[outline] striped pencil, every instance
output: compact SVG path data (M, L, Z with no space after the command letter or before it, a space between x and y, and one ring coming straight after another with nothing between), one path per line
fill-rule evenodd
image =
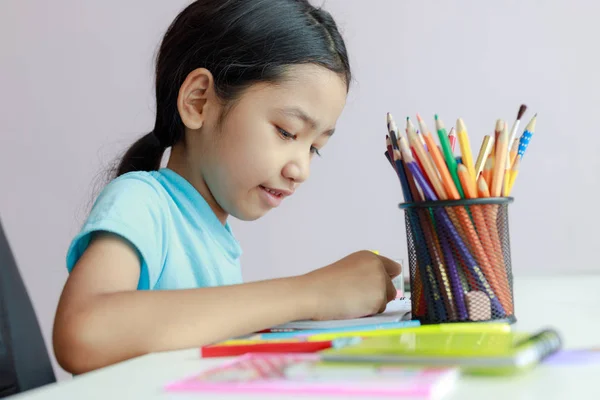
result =
M507 141L506 146L508 146L507 151L504 168L504 177L503 182L502 193L507 197L509 190L510 176L510 172L512 165L510 157L510 147L513 143L516 137L516 133L520 123L521 119L527 108L527 106L522 103L518 111L517 117L512 127Z

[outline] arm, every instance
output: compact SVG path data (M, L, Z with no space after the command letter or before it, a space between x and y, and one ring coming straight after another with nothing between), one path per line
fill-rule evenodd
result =
M306 288L304 276L271 280L230 286L184 290L160 291L136 291L140 270L140 261L132 247L125 241L114 235L102 234L94 239L71 273L59 301L53 332L54 351L58 361L65 370L77 374L152 352L195 347L234 337L293 320L311 318L317 303Z

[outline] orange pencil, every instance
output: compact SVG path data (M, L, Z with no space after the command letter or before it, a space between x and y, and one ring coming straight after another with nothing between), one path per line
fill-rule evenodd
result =
M503 130L504 122L500 119L499 118L496 122L495 128L494 139L495 147L493 152L492 153L494 157L497 150L497 145L499 137L501 134Z
M490 225L493 214L489 214L493 211L485 205L472 205L469 206L482 248L482 254L477 254L477 250L474 252L481 265L483 272L502 305L507 312L512 309L512 302L505 281L501 276L505 269L503 259L498 253L501 248L492 231L496 225ZM467 168L463 165L459 163L458 170L458 174L461 180L467 198L477 198L477 190L475 186L471 181Z
M439 177L436 169L432 161L426 151L423 144L417 136L413 129L408 129L407 132L410 143L421 161L426 175L431 183L436 194L440 200L448 200L448 195Z
M488 186L484 177L480 176L478 179L478 196L481 198L485 198L490 197L490 194Z
M450 174L449 170L447 166L440 150L436 144L430 132L426 131L427 132L422 132L423 136L428 148L429 148L431 157L441 177L442 183L450 199L457 200L461 198Z
M491 185L494 165L494 159L491 154L486 161L484 169L481 175L485 180L488 187Z
M488 229L491 240L491 250L487 250L492 252L492 262L494 263L495 273L501 292L505 293L505 297L506 304L505 308L508 314L511 315L513 311L513 306L509 290L505 264L497 226L498 205L483 205L484 216ZM489 198L490 194L488 186L483 176L480 176L478 180L478 194L480 198Z
M477 191L474 182L470 178L470 174L467 168L464 164L459 163L458 165L457 172L462 186L465 193L466 198L471 199L477 198Z

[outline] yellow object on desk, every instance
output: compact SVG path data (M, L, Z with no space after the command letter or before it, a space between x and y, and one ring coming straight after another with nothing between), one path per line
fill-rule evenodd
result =
M331 340L336 338L345 337L359 336L364 338L369 337L373 337L392 336L411 332L422 334L459 333L479 333L483 334L492 333L507 333L511 331L511 327L509 323L492 322L488 323L476 322L466 322L462 323L446 323L394 329L381 329L366 331L352 331L329 333L316 334L309 337L310 341L324 341Z

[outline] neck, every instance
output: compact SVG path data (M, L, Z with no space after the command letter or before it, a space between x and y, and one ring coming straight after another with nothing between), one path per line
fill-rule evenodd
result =
M172 147L169 159L167 164L167 168L171 169L189 182L199 193L203 197L222 224L225 224L228 217L228 214L220 207L206 183L203 176L200 168L193 165L183 144L179 143Z

